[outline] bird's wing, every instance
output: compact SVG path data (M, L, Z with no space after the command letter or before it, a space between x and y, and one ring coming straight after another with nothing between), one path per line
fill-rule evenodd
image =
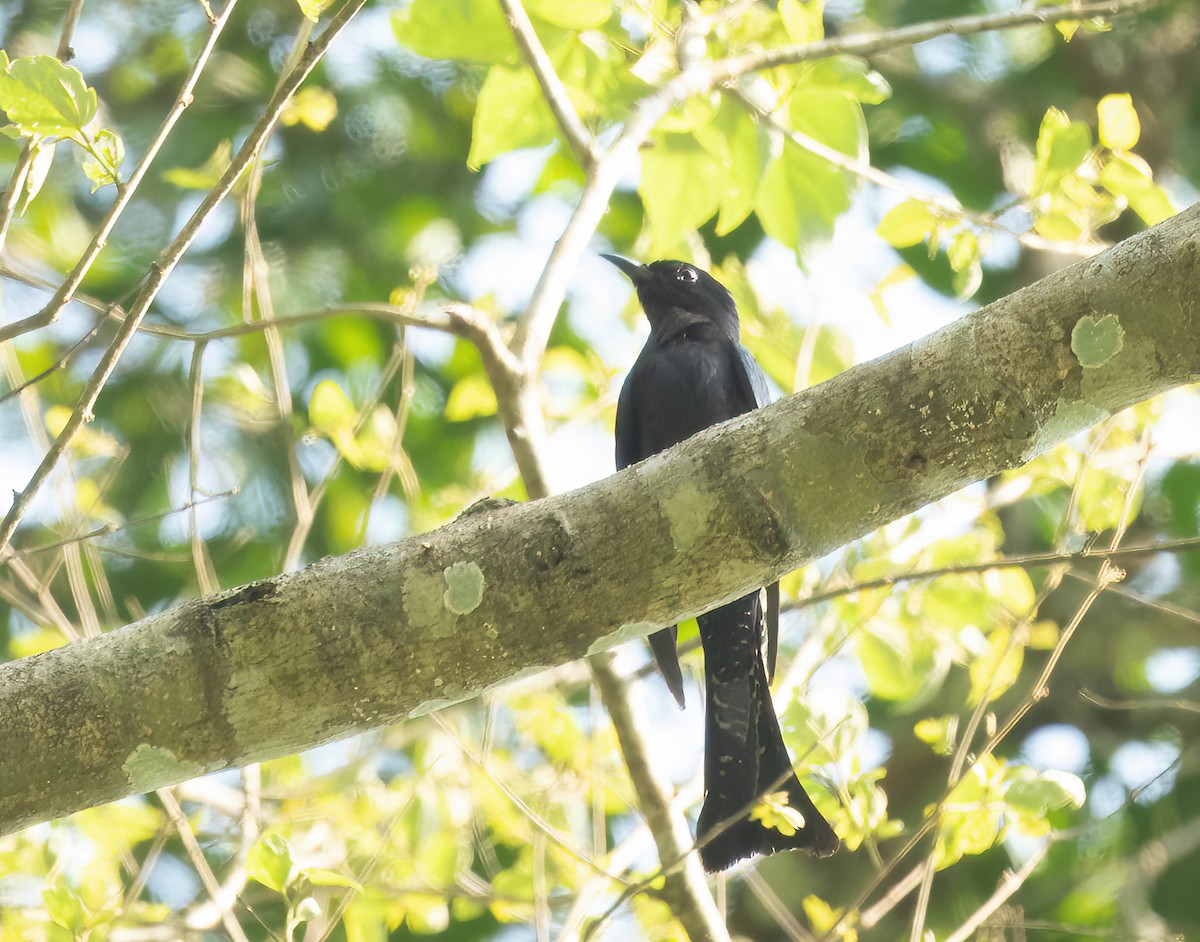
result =
M773 398L764 373L752 354L743 346L738 344L736 350L736 365L739 378L743 386L743 394L754 401L754 408L760 408L770 403ZM767 597L764 612L766 643L766 669L769 682L773 681L776 666L778 647L780 601L779 596L779 585L777 581L766 589Z
M736 351L740 377L745 384L744 390L756 408L760 408L770 403L773 399L764 372L752 355L744 346L737 344Z
M617 470L622 470L644 457L637 454L638 446L638 435L635 410L633 403L636 394L632 391L636 381L632 372L623 385L618 400L615 425L615 464Z
M638 388L643 372L638 361L624 383L618 401L615 428L615 461L617 470L621 470L648 456L642 453L641 433L638 425L636 403L639 397ZM684 708L685 698L682 675L676 648L677 626L672 625L651 634L648 639L660 671L670 691L680 708Z

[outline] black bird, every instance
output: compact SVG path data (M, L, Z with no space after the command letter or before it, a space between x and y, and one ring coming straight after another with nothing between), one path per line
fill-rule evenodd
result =
M835 852L840 844L831 827L814 806L794 774L770 696L767 665L774 673L777 645L779 596L777 583L767 588L765 612L760 590L699 616L698 623L706 663L705 799L697 826L702 864L708 872L723 871L744 857L800 848L822 858ZM706 272L683 262L666 260L643 266L617 256L604 255L633 281L652 332L621 389L616 416L616 464L619 470L672 446L701 430L769 403L770 395L763 371L741 343L737 311L730 293ZM749 818L748 811L764 794L783 791L788 796L788 806L802 814L805 825L790 836ZM661 672L681 709L684 704L683 683L676 651L676 626L649 636ZM766 628L767 664L760 653Z

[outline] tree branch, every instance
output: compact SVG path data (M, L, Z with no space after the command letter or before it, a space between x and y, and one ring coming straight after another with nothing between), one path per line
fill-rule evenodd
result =
M592 137L572 105L566 88L557 74L520 0L498 0L511 30L540 87L543 96L580 167L587 171L594 159Z
M517 675L583 656L713 607L976 480L1014 466L1130 404L1200 377L1200 205L1091 259L1062 270L915 343L799 394L696 436L672 450L579 491L525 504L475 510L433 533L319 562L307 569L182 605L117 631L0 667L0 832L211 771L289 753L459 701ZM1071 345L1077 324L1100 315L1122 331L1114 356L1084 368Z
M572 274L608 208L609 201L620 177L656 124L673 106L752 72L843 54L865 55L911 45L947 34L960 35L1096 16L1138 12L1156 4L1159 0L1109 0L946 19L873 33L857 34L690 65L636 104L617 139L595 159L574 212L550 256L512 340L524 364L535 364L544 350Z
M92 420L95 403L162 286L191 244L202 224L229 193L242 173L255 158L274 127L288 100L323 56L331 41L365 4L366 0L348 0L320 37L308 45L303 55L266 107L263 114L218 182L206 195L173 242L158 257L115 337L90 377L70 418L24 489L17 495L0 525L0 552L9 543L24 513L84 424ZM53 299L43 311L54 311ZM236 1L228 0L229 7Z
M0 328L0 343L55 322L64 306L69 302L105 246L114 227L133 197L146 173L181 116L193 101L193 91L209 61L218 40L238 1L228 0L221 13L213 22L207 38L162 125L127 181L117 184L116 198L105 214L90 243L72 270L51 299L38 313Z

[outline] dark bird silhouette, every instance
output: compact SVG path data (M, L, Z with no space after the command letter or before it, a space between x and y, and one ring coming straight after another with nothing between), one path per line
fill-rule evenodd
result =
M777 650L779 599L777 583L767 588L765 609L760 590L699 616L698 624L705 657L706 715L704 780L705 798L697 828L702 863L708 872L723 871L744 857L800 848L821 857L834 853L840 844L832 829L814 806L794 774L770 696L768 667L773 675ZM770 395L763 371L741 343L737 311L729 292L706 272L680 261L659 261L643 266L617 256L604 255L633 281L652 330L619 395L616 423L616 463L619 470L678 443L703 429L769 403ZM804 824L790 836L749 817L749 810L765 793L785 792L789 807L803 815ZM684 704L683 684L676 649L676 626L651 634L650 642L663 677L681 708ZM760 653L766 631L767 663Z

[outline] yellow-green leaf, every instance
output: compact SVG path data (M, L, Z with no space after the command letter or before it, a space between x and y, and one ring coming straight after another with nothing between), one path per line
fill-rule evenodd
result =
M322 380L314 389L309 402L309 418L311 425L319 431L327 435L352 429L356 421L357 413L352 403L337 383L332 380Z
M446 402L445 411L446 418L450 421L457 422L495 414L497 410L497 402L495 392L487 378L481 374L470 374L457 382L451 390Z
M1140 135L1140 122L1130 94L1124 94L1110 94L1103 97L1097 104L1099 140L1104 146L1116 151L1130 151L1136 144Z
M280 116L281 123L286 126L301 124L316 132L324 131L337 115L338 109L336 97L327 89L316 87L306 87L293 96Z
M409 6L392 14L392 25L397 38L402 45L422 56L435 59L454 59L474 62L493 63L509 60L516 52L515 43L499 6L494 0L415 0Z
M878 234L893 247L899 248L909 247L923 242L943 221L943 216L923 200L909 199L899 204L888 212L881 221L877 229Z
M528 68L497 64L490 69L478 96L472 127L471 147L467 159L468 166L476 170L500 154L514 149L545 145L554 139L557 126L532 73Z
M232 150L232 142L228 138L219 143L214 151L203 164L195 168L176 167L165 170L162 175L165 181L175 186L186 189L210 190L218 181L231 164Z
M250 876L262 885L282 893L287 887L292 867L292 860L287 842L279 834L269 834L260 838L251 848L247 856L247 870Z
M78 137L96 117L98 102L95 90L87 86L81 73L52 56L41 55L18 58L10 63L6 54L0 60L0 109L5 112L9 121L24 133L41 137Z
M643 153L639 190L646 210L652 243L661 249L678 243L684 234L707 220L717 211L725 178L724 168L693 134L659 133L652 138L652 146Z
M313 23L318 22L321 13L330 6L333 0L297 0L298 5L303 15Z

